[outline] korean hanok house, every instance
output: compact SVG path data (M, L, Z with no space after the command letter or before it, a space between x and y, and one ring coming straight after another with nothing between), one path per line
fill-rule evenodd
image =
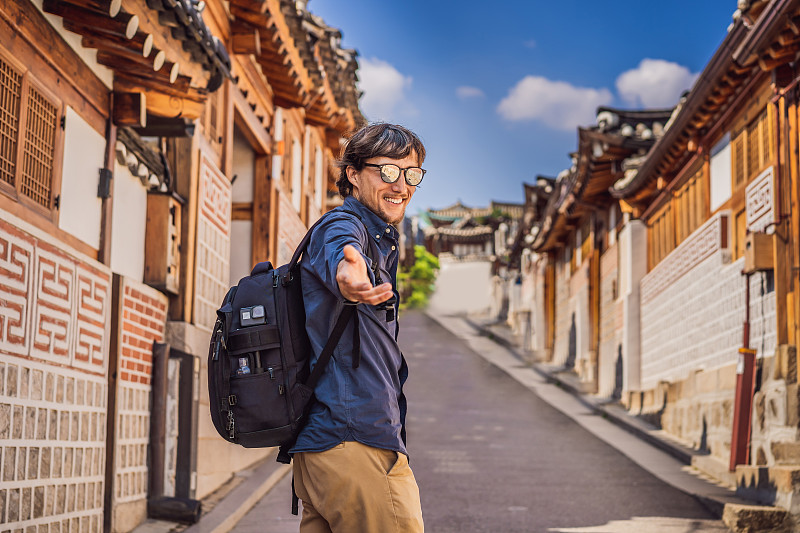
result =
M130 531L146 518L148 502L163 497L204 498L229 480L232 474L268 456L271 450L246 450L218 438L210 422L204 364L216 309L228 287L259 261L284 262L311 222L330 208L335 176L332 160L344 133L364 122L358 106L356 51L340 48L341 33L307 11L304 2L285 0L17 0L0 3L0 453L0 520L9 531L69 532Z
M669 433L710 454L706 465L716 462L717 473L735 469L738 491L743 495L800 513L800 485L792 481L800 468L798 390L796 349L800 332L800 247L798 196L798 95L796 61L800 47L800 3L792 1L743 1L724 40L672 118L663 137L658 140L640 166L615 183L610 191L630 217L646 225L646 272L640 282L640 389L628 391L626 401L633 411L649 414Z

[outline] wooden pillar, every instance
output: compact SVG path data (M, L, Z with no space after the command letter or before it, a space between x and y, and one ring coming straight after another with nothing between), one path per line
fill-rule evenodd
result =
M800 179L797 178L800 171L800 163L798 153L800 149L800 141L798 127L798 105L794 93L790 92L787 96L790 100L788 102L787 137L788 143L789 159L787 167L789 175L787 180L790 206L790 240L792 245L790 250L791 256L792 273L790 277L791 287L791 305L787 306L792 312L791 328L793 332L791 343L797 345L800 341L800 283L795 282L795 277L800 271L800 230Z
M786 155L787 141L782 123L786 114L786 99L781 97L774 109L773 120L777 134L775 165L776 167L775 194L774 200L777 217L781 218L781 222L776 226L773 240L774 259L773 257L776 307L776 342L778 346L789 342L787 303L790 298L791 274L789 248L791 227L787 201L790 188L789 167Z
M273 211L277 207L272 203L273 197L272 191L273 183L269 169L271 157L267 155L257 155L255 160L253 198L252 255L252 264L263 261L272 260L275 268L277 259L272 252L273 231L272 222Z
M101 214L100 243L98 253L98 260L104 265L109 266L111 257L112 220L113 210L113 178L109 184L110 190L107 197L102 198ZM113 121L110 117L106 122L106 148L104 156L104 166L103 173L113 175L116 153L117 129ZM113 116L114 98L110 98L110 111ZM98 179L105 179L102 175Z
M199 128L193 138L173 138L168 143L169 149L167 155L175 180L175 191L186 200L181 217L181 252L180 263L181 267L179 295L170 299L169 312L169 320L191 322L194 291L194 278L197 220L199 169L199 154L196 138L199 134Z
M555 253L550 252L547 256L547 261L545 279L545 300L546 334L545 347L547 354L547 360L552 362L555 341L556 317L556 262Z

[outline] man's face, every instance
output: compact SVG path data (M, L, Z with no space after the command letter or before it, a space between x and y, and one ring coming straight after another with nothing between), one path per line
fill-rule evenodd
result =
M372 166L366 166L359 171L347 166L347 175L350 182L353 186L353 196L387 223L394 224L399 224L403 219L406 208L417 187L408 185L405 180L405 173L401 172L400 177L393 183L387 183L382 180L380 174L380 169ZM416 154L412 152L403 159L394 159L387 157L376 157L368 159L365 163L378 165L389 164L397 165L400 169L419 166Z

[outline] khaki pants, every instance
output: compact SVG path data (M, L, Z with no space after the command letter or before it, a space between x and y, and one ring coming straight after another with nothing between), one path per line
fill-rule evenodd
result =
M392 451L370 447L354 441L347 441L327 451L295 453L293 470L296 494L303 503L302 521L300 527L300 533L422 533L424 529L418 487L405 455Z

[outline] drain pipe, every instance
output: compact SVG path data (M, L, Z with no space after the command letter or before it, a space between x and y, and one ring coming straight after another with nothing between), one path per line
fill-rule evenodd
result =
M745 281L745 318L743 326L742 348L739 349L737 367L737 376L734 409L733 429L731 445L731 452L729 468L731 472L735 471L736 465L749 464L752 408L756 374L755 370L756 356L756 351L750 348L750 273L742 271Z

